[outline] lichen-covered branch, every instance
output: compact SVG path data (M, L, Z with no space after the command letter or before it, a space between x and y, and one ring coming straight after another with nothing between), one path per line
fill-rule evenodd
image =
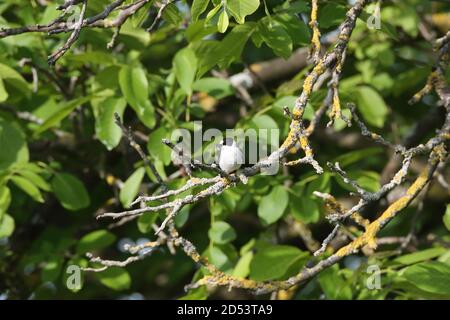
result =
M320 31L318 25L318 0L312 0L311 3L311 12L309 24L313 32L311 40L310 52L309 54L313 59L313 61L317 63L319 61L319 57L321 48L320 37Z

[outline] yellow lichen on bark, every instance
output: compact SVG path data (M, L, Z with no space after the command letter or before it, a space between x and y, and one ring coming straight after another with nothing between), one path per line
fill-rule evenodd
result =
M316 61L318 60L321 48L320 37L321 36L320 31L318 27L318 0L312 0L312 6L310 20L309 25L312 29L313 33L312 35L311 42L310 55L313 56L314 60Z
M305 78L303 85L303 94L306 94L308 97L311 93L313 88L313 83L316 78L324 73L325 69L322 61L320 61L313 69L309 75Z
M300 124L298 120L293 120L291 124L291 128L286 138L280 148L284 149L285 148L290 148L295 144L297 137L297 133L296 131L299 125Z
M331 110L330 115L329 115L331 120L334 121L337 119L341 119L341 106L339 97L338 92L339 91L335 89L333 93L332 109Z
M354 221L358 224L365 227L366 229L369 226L370 222L368 219L366 219L363 217L357 212L356 212L351 215L351 216Z
M308 157L312 157L313 155L313 153L311 147L309 146L309 142L306 136L302 135L299 140L300 140L300 145L301 147L304 151L306 156Z
M341 257L346 256L366 245L372 249L375 249L377 245L376 236L379 231L384 224L393 218L396 214L407 206L417 194L425 186L428 181L430 173L430 168L427 166L408 189L406 194L393 203L385 210L381 216L367 226L366 231L359 237L347 245L337 251L336 255ZM436 159L431 159L433 165L436 161Z

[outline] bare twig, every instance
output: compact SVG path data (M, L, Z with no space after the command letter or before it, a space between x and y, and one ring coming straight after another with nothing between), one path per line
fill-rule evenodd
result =
M318 0L311 0L312 9L311 10L311 14L310 18L309 25L312 29L313 33L311 41L310 54L309 52L310 57L312 57L314 62L316 63L319 61L319 57L321 48L320 37L320 31L318 27Z
M81 11L80 16L76 24L72 27L73 31L70 36L67 40L62 47L61 47L51 55L48 57L48 61L49 65L54 65L56 61L64 55L75 42L78 38L80 34L86 10L87 4L87 0L83 0L82 8ZM80 1L75 0L73 1L67 1L64 5L69 2L74 2L76 3ZM68 5L72 5L72 3Z
M170 0L167 0L163 1L159 8L157 15L151 25L145 30L148 32L149 32L153 31L161 19L162 15L166 9L170 4L174 2L175 1Z
M122 122L118 113L114 113L115 121L116 125L118 125L121 129L126 138L127 138L130 145L133 149L135 149L143 161L145 165L149 168L152 173L156 178L159 184L163 186L164 184L162 177L160 175L156 169L152 162L150 162L148 158L144 152L143 151L141 147L135 140L131 128L126 128L124 124Z

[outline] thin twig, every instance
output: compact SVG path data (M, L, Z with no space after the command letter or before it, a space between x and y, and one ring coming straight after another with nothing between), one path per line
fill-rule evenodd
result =
M67 40L62 47L61 47L48 57L48 61L49 65L54 65L58 59L60 59L70 48L76 41L78 38L80 34L82 27L87 5L87 0L83 0L82 8L81 11L80 16L77 22L73 27L73 31L70 36Z

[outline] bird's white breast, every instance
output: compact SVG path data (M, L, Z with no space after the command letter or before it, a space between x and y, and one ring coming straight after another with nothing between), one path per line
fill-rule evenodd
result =
M234 146L222 146L220 153L220 156L219 165L221 169L228 173L230 173L240 168L244 161L244 159L243 155L241 151L238 147Z

